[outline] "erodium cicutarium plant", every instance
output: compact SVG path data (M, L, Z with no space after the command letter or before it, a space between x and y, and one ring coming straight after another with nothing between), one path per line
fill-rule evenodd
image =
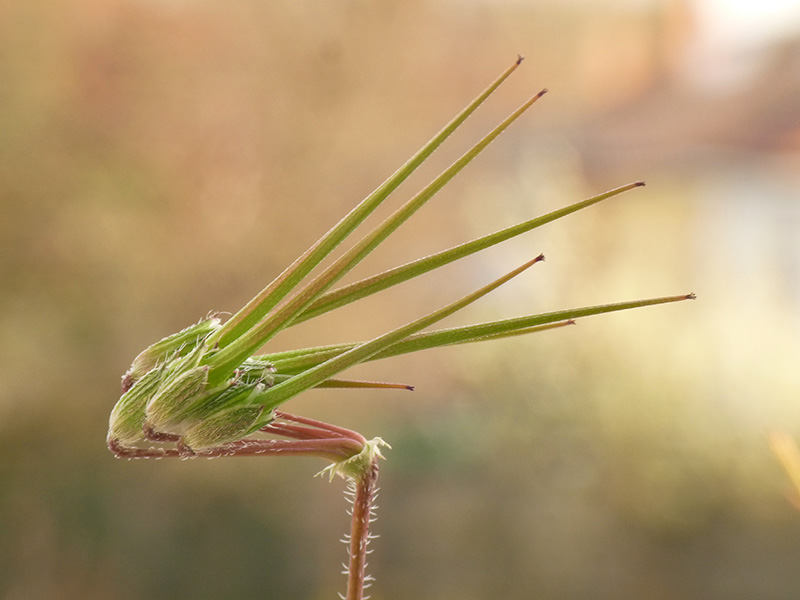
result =
M122 378L122 395L111 412L107 443L114 455L127 458L267 456L298 455L318 456L330 463L322 472L347 479L353 501L346 600L361 600L370 578L365 574L368 539L381 450L389 446L379 437L368 440L356 432L282 411L283 404L310 388L335 387L357 390L413 389L402 384L361 381L339 378L340 373L361 363L441 346L492 340L567 326L580 317L695 298L687 294L577 308L433 331L427 328L480 298L545 258L540 255L461 299L371 340L259 354L260 348L282 330L394 286L643 184L635 182L342 287L333 286L421 207L544 94L546 89L534 95L424 188L317 274L311 274L353 231L483 103L520 64L521 57L419 151L225 323L215 313L143 350Z

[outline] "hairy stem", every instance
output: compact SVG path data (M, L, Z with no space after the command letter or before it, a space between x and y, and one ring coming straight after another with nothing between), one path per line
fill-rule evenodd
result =
M363 600L364 596L367 549L369 538L369 528L372 517L373 501L377 491L378 457L374 456L368 468L364 470L360 477L352 480L355 490L353 506L349 547L348 582L346 600Z

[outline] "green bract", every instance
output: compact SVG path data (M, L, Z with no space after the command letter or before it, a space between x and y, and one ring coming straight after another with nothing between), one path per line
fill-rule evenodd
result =
M199 421L185 432L182 437L182 443L195 451L199 451L242 439L266 425L273 420L273 413L261 405L247 404L220 410Z
M536 332L573 323L574 318L693 298L690 294L578 308L435 331L422 331L480 298L543 259L540 255L477 291L405 325L370 340L256 356L259 349L280 331L391 287L643 184L638 181L334 290L335 284L420 208L546 92L535 94L424 188L344 252L316 276L310 274L443 143L518 66L520 58L420 150L227 322L212 316L160 341L140 353L123 379L123 394L111 413L108 444L117 455L134 457L244 454L270 451L308 453L350 463L335 472L350 474L362 454L372 460L381 444L335 432L323 441L319 431L303 427L301 418L292 417L291 424L271 425L277 408L304 390L326 386L358 388L411 388L405 385L351 381L336 378L344 370L364 362L425 349ZM261 430L292 438L294 446L256 444L247 437ZM162 443L166 449L143 448L142 444Z
M127 391L135 382L154 367L184 355L192 351L212 332L220 327L220 319L214 315L167 337L141 352L134 360L130 368L123 378L123 391Z

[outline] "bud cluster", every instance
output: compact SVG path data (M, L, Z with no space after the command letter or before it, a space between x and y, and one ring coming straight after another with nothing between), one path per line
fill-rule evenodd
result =
M274 382L274 367L264 360L248 359L222 384L208 385L209 366L202 363L205 356L214 353L206 344L208 336L219 328L219 319L212 317L199 322L150 346L137 357L123 378L123 393L110 415L108 441L129 446L148 439L152 441L178 441L185 450L194 451L216 446L240 439L267 425L272 419L272 412L259 403L259 398Z

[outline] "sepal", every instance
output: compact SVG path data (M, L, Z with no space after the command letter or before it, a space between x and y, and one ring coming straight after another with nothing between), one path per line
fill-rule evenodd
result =
M196 402L198 398L207 394L209 368L205 366L198 366L189 369L173 377L163 386L156 393L147 404L145 412L147 424L156 431L168 431L179 424L184 418L186 410Z
M380 437L377 437L364 443L363 449L358 453L346 459L330 464L317 474L317 476L328 475L331 482L337 474L346 479L353 479L360 480L370 467L376 458L384 459L380 449L384 447L391 449L391 446Z
M176 333L172 334L153 344L141 352L134 360L129 369L125 374L122 381L123 392L128 391L137 380L156 366L172 358L184 356L193 350L207 337L222 326L219 317L211 316Z
M240 440L265 426L274 419L273 412L265 410L265 406L255 405L242 405L221 411L189 428L183 435L181 440L184 445L195 452Z
M143 439L143 428L145 421L145 409L147 405L162 384L165 374L165 367L162 365L150 370L140 378L119 398L110 415L108 437L109 441L115 440L124 444L132 444Z

